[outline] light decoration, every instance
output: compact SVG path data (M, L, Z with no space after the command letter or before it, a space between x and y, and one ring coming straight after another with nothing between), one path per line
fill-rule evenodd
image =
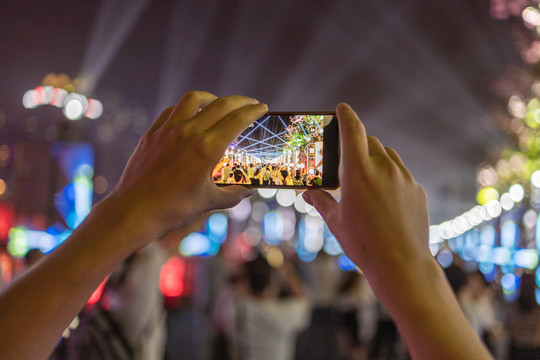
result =
M162 267L159 280L159 287L164 296L170 298L176 298L182 296L185 290L185 279L186 267L185 260L177 256L173 256Z
M539 261L538 252L534 249L522 249L515 252L514 261L518 267L530 270L535 270L538 265Z
M42 82L42 85L25 92L22 99L23 106L28 109L32 109L39 106L48 105L61 109L66 117L71 120L78 120L84 117L92 119L96 119L102 116L103 112L103 106L101 102L95 99L89 98L75 91L81 87L83 79L70 79L67 75L50 73L46 75Z
M453 219L430 227L430 244L438 246L440 255L446 250L446 243L451 252L457 254L467 263L476 263L477 267L488 281L499 281L506 299L510 301L516 298L520 274L524 271L538 271L540 244L540 218L538 214L540 207L540 99L536 96L540 94L540 82L534 82L530 92L536 95L529 98L516 94L509 97L507 109L511 117L507 128L517 140L517 148L507 147L501 152L500 159L493 165L483 165L477 172L478 191L477 196L478 205ZM524 13L524 19L530 23L540 19L538 9L527 8ZM445 255L436 256L442 264L446 259Z
M7 241L9 230L13 227L15 220L15 215L14 210L12 206L8 204L0 203L0 243L4 243Z
M307 204L303 198L302 194L298 194L294 202L294 207L297 212L302 213L302 214L307 213L313 208L311 205Z
M225 241L227 233L228 227L228 217L223 213L215 213L210 216L207 221L206 226L207 233L210 240L221 244Z
M535 29L536 32L540 33L540 11L537 6L527 6L522 12L522 17L524 21L525 24L534 29Z
M265 199L272 199L275 195L276 197L277 189L273 189L259 188L257 191L260 196Z
M205 231L194 232L186 236L179 244L179 251L182 256L187 257L195 256L206 257L210 257L216 255L220 248L227 238L229 217L223 212L219 212L211 215L207 220L205 226Z
M324 242L323 249L326 253L330 255L335 256L343 254L343 250L340 245L335 236L331 233L326 224L324 224Z
M10 230L9 234L8 251L12 256L19 257L24 257L28 250L34 248L40 249L42 252L47 253L58 245L60 241L60 239L50 233L43 231L30 230L22 227L15 227Z
M246 220L249 216L251 211L251 204L250 199L246 198L229 210L230 217L234 220L238 221L242 221Z
M452 264L453 260L454 257L452 252L448 249L443 249L437 254L436 258L443 268L447 268Z
M517 295L517 290L519 286L519 277L512 273L508 273L508 274L503 275L500 282L501 282L501 286L503 290L504 295L507 300L511 301L515 299Z
M276 199L279 205L283 207L288 207L294 204L294 203L296 199L296 194L294 190L290 189L279 189L276 194Z
M12 260L8 254L4 253L0 253L0 273L1 279L4 283L8 283L12 280L13 272L13 264Z
M64 89L51 86L38 86L36 88L26 91L22 100L23 106L28 109L32 109L44 105L50 105L62 109L64 115L71 120L78 120L84 117L92 119L96 119L102 116L103 112L103 105L99 100L88 98L81 94L74 92L69 92Z
M283 221L283 236L282 240L285 242L293 242L296 234L296 215L295 210L291 207L278 207L277 211L281 214Z
M51 154L55 158L66 178L72 180L66 187L55 195L55 207L64 218L70 229L75 229L84 219L90 211L92 206L93 186L92 178L94 174L93 164L94 158L92 147L86 143L68 143L58 142L51 145Z
M266 254L266 258L270 266L277 268L281 267L284 263L284 257L283 253L280 249L276 247L273 247L268 250Z
M51 251L68 237L74 229L78 227L91 210L93 187L92 179L94 172L93 167L94 157L92 147L86 143L68 143L58 142L52 144L50 148L51 157L55 159L64 178L68 179L69 183L54 196L54 205L68 227L60 224L53 224L44 231L26 228L21 226L12 227L8 234L8 252L14 257L23 257L30 248L37 248L46 253Z
M212 248L212 244L210 240L207 235L199 232L195 232L190 234L183 239L179 245L179 249L181 254L186 257L193 256L206 256L211 252Z
M307 216L304 223L306 230L303 243L307 251L312 253L316 253L322 249L324 244L323 229L324 231L324 221L320 218L313 217Z
M89 298L86 304L86 308L90 308L98 302L102 296L105 285L108 279L108 277L106 277L94 291Z
M288 131L285 137L287 143L290 147L290 149L304 149L309 144L322 141L323 137L324 116L303 115L291 116L291 123L287 128Z
M341 269L345 271L358 271L358 267L355 265L353 261L349 259L346 255L343 254L339 256L338 260L338 264Z
M263 222L263 227L264 241L270 245L278 245L283 240L284 224L283 215L279 212L274 210L268 212L264 215Z

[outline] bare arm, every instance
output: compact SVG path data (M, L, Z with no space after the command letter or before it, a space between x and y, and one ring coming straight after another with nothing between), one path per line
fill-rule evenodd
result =
M65 328L84 305L90 295L108 273L130 254L166 232L186 225L210 210L233 206L250 193L240 186L218 188L211 179L211 171L227 147L241 131L267 111L267 106L249 98L238 96L217 99L214 95L203 92L188 92L175 107L165 110L143 137L128 163L118 184L107 198L95 206L87 218L68 240L37 265L3 291L0 295L0 359L46 359ZM185 176L186 169L190 170L190 177Z
M353 110L345 104L340 104L337 109L340 131L342 161L340 177L341 187L341 199L338 204L328 193L318 190L308 190L304 196L305 200L317 208L349 257L361 268L375 293L391 313L414 359L492 359L465 318L441 269L430 253L428 245L428 221L426 200L424 191L415 181L393 149L385 148L376 138L367 136L363 125Z

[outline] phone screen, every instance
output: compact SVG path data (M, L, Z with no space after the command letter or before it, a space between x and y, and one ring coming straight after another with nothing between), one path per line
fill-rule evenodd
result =
M337 149L337 131L327 131L331 128L337 128L337 120L334 113L321 112L317 113L305 112L301 113L270 113L259 119L247 128L228 148L214 169L212 176L217 185L240 184L255 187L291 187L298 188L321 187L336 187L337 171L337 151L331 149Z

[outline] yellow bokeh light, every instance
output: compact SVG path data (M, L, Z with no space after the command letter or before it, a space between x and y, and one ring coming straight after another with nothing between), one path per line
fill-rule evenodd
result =
M495 200L499 200L499 194L497 190L495 188L491 187L485 187L478 192L477 197L477 202L481 205L487 204L489 202Z
M2 194L3 196L6 191L6 184L4 180L2 179L0 179L0 197Z
M269 249L266 255L267 260L270 266L275 267L273 268L278 268L282 266L284 262L284 258L283 254L281 250L277 248L273 248Z

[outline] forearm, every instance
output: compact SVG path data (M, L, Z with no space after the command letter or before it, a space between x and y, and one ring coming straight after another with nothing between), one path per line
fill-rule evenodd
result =
M146 236L141 232L137 233L116 203L106 200L96 206L88 217L68 240L51 253L37 265L11 284L0 296L0 359L44 359L49 355L66 327L82 308L91 294L103 279L126 257L136 249L137 236Z
M491 357L466 319L448 283L442 270L433 258L426 258L419 261L411 262L408 267L401 267L402 271L395 274L391 280L383 281L382 278L375 280L372 285L374 291L390 312L406 343L413 359L468 360L491 359Z

